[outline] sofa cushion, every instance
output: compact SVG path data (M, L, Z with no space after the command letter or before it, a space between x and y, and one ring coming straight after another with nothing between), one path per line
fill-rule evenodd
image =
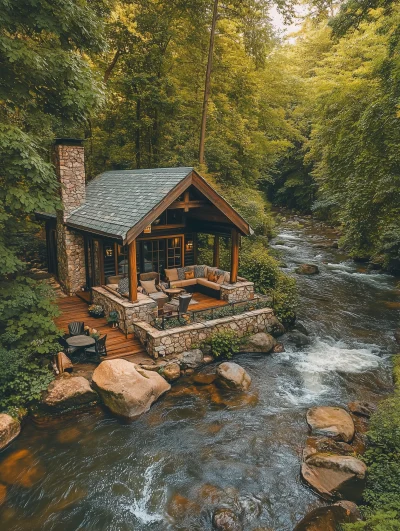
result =
M196 278L195 277L194 270L188 270L190 271L185 271L185 280L192 279Z
M196 278L206 278L207 272L207 266L205 265L195 265L194 268L194 274Z
M221 286L218 284L214 282L209 281L206 279L201 278L197 279L198 284L208 287L217 291L219 291L221 290Z
M178 275L177 268L174 268L170 269L165 269L164 271L168 281L174 281L178 280Z
M119 281L117 292L118 291L121 295L128 293L129 291L129 278L127 277L123 278Z
M225 273L224 273L220 275L219 275L217 279L217 284L221 285L225 283Z
M155 284L155 280L151 280L147 281L141 280L140 283L143 288L146 292L148 294L156 293L158 291Z
M211 282L216 282L218 277L215 271L209 271L207 275L207 280Z
M170 287L173 288L178 288L188 286L196 285L198 280L199 279L194 278L193 279L181 280L180 280L173 282L170 283Z

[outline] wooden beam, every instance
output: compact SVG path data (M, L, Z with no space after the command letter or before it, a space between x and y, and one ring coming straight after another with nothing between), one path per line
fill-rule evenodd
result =
M128 247L128 257L129 291L129 302L137 302L137 275L136 252L136 240L132 240Z
M192 208L201 208L205 207L210 206L210 203L203 200L191 200L185 201L186 200L182 201L174 201L169 207L169 209L184 209L185 212L187 212Z
M189 189L186 189L184 193L184 202L185 206L184 207L184 211L187 212L189 211L189 209L188 205L190 201Z
M114 261L115 275L118 276L118 244L116 243L114 243Z
M213 266L219 268L220 264L220 242L219 235L215 235L214 238L213 258Z
M231 266L230 279L230 283L233 284L237 282L238 271L239 261L239 234L236 229L232 229L231 236Z

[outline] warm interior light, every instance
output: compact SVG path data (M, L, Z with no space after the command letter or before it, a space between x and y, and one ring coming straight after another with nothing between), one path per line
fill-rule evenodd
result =
M106 247L105 250L105 255L108 257L112 257L113 255L113 248L111 247Z
M188 240L187 242L186 240L186 251L192 251L193 249L193 242L192 240Z

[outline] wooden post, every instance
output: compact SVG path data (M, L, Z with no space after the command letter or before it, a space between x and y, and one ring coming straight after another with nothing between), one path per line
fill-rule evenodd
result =
M128 257L129 291L129 302L137 302L137 274L136 251L136 240L133 240L128 247Z
M213 258L213 266L219 268L220 264L220 242L219 235L215 235L214 238Z
M237 282L238 271L239 261L239 234L236 229L232 229L231 236L231 266L230 279L230 283L233 284Z
M99 239L98 242L98 254L99 274L99 278L100 286L104 285L105 283L104 259L104 248L103 241Z
M114 262L115 274L117 277L119 273L118 268L118 244L116 243L114 243Z

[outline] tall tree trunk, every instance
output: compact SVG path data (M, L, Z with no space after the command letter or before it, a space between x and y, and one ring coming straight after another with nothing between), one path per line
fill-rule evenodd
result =
M213 14L210 37L209 49L205 83L203 103L202 114L200 138L199 153L199 160L200 164L204 164L205 144L206 131L207 113L208 102L211 84L211 77L213 54L217 19L218 15L218 0L214 0Z
M121 54L121 50L119 49L118 49L115 54L110 64L107 68L104 75L103 82L106 83L111 75L112 72Z
M136 158L136 166L139 170L141 167L141 127L140 123L141 115L141 102L139 98L138 97L136 104L136 112L137 126L135 138Z

